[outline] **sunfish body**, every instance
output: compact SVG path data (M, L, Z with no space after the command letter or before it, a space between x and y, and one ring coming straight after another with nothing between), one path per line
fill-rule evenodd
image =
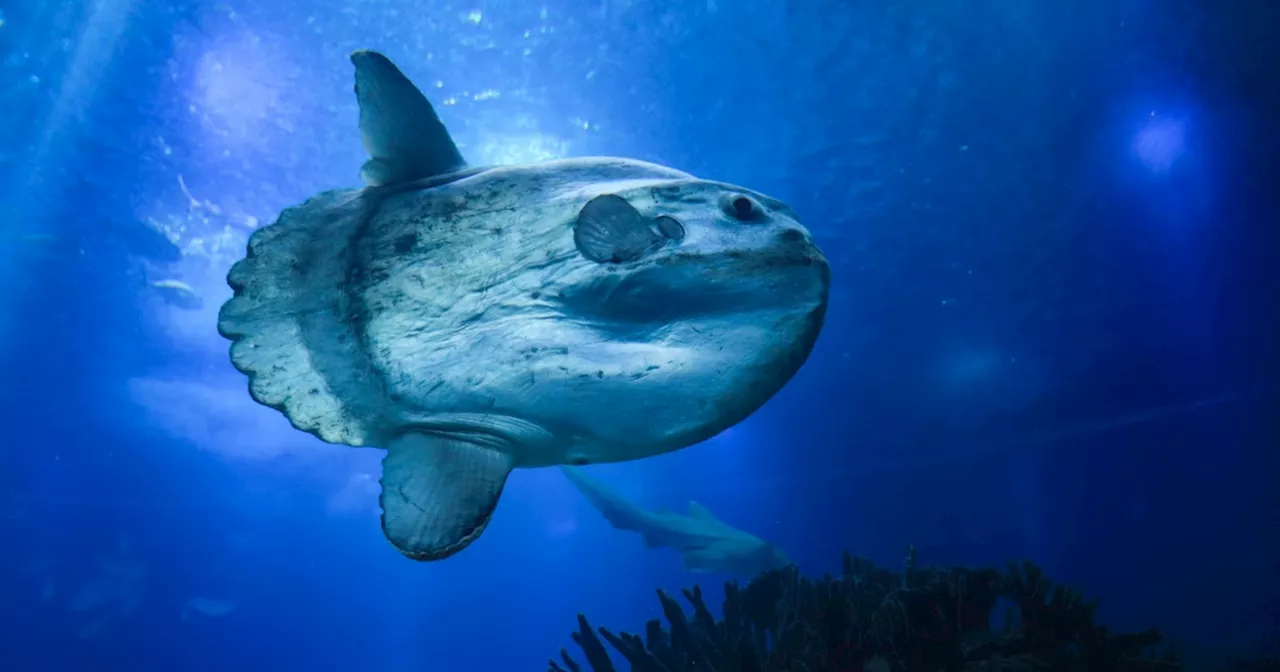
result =
M694 572L713 572L748 577L790 564L788 556L772 544L722 522L697 502L690 501L688 516L664 511L652 512L643 510L575 467L564 466L563 473L615 529L639 532L648 548L671 547L681 552L686 570Z
M807 359L823 323L830 284L829 265L789 206L755 191L698 178L664 166L621 158L585 158L489 168L469 167L424 95L389 59L372 51L353 52L362 139L371 157L360 171L368 187L325 192L283 212L275 223L252 234L246 255L227 275L235 296L221 307L218 330L231 341L231 361L249 377L252 398L285 414L294 426L330 443L387 448L380 482L383 532L398 550L414 560L437 560L458 552L481 536L513 468L632 460L676 450L707 439L746 418L780 389Z

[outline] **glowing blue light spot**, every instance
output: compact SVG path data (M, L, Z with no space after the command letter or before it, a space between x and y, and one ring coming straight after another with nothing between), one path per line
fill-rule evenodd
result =
M478 162L484 165L508 165L563 158L568 155L568 143L546 134L538 133L502 133L490 131L484 134L484 139L477 145L466 144L467 149L474 149Z
M1167 172L1184 153L1186 129L1184 121L1159 117L1152 111L1148 120L1134 137L1131 146L1132 155L1144 166L1153 172L1158 174Z

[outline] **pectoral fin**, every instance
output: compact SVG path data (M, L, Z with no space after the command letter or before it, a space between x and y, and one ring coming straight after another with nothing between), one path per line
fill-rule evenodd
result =
M514 463L510 453L490 444L476 442L463 438L420 433L411 433L392 442L382 462L383 472L381 480L382 527L387 538L401 553L415 560L439 560L457 553L478 538L488 524Z
M673 218L666 216L648 220L624 198L614 194L604 194L596 197L587 202L580 212L574 227L574 238L576 247L583 256L598 263L623 263L637 260L671 240L681 240L685 234L683 226Z

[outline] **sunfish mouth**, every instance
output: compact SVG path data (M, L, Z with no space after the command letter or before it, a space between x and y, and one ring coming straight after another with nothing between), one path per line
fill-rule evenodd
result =
M808 246L807 250L782 254L776 251L728 254L712 258L689 255L678 255L626 275L613 275L602 278L570 299L600 318L619 323L667 323L695 316L707 317L732 313L793 307L798 310L806 303L823 303L829 279L828 261L816 248Z

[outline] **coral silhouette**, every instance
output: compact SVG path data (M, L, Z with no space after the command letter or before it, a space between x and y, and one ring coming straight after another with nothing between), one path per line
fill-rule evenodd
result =
M801 576L794 567L766 572L742 587L735 581L726 584L721 620L714 617L697 586L681 592L694 611L689 615L673 596L658 590L666 625L655 619L647 623L644 635L593 628L585 616L578 614L578 631L572 635L586 659L586 669L562 648L559 661L549 660L550 672L617 672L605 642L630 664L632 672L1024 672L1127 672L1180 670L1179 663L1142 654L1163 639L1157 630L1118 635L1094 623L1095 605L1075 590L1055 585L1032 562L1012 563L1006 569L918 568L915 550L910 549L904 573L895 573L845 553L841 576L814 580ZM1014 617L998 632L989 627L989 615L1003 597Z

